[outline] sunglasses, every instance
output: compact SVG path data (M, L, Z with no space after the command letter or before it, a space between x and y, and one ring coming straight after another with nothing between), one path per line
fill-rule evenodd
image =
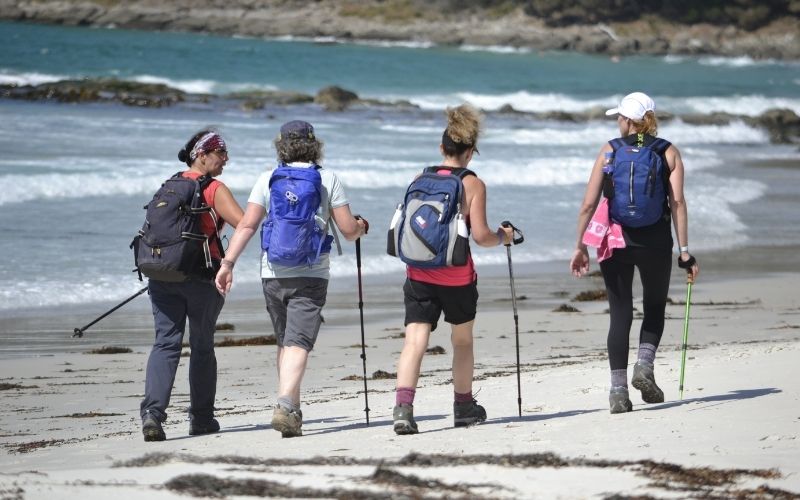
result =
M211 152L215 153L219 156L228 156L228 153L227 149L216 149Z

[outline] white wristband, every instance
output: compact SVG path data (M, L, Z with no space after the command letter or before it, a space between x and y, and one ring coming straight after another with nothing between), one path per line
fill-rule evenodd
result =
M681 253L687 253L689 252L689 248L688 245L686 246L680 246L679 249Z

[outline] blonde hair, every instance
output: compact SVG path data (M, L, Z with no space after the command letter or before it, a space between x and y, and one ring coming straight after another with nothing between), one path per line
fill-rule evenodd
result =
M657 136L658 125L656 117L654 111L647 111L641 121L631 120L633 125L637 132L647 134L653 136Z
M466 103L454 108L447 107L446 112L448 123L443 135L443 144L446 154L453 156L463 153L466 149L476 147L481 130L483 117L480 111L472 105Z

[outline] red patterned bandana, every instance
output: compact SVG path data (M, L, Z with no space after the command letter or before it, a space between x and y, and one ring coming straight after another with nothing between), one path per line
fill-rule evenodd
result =
M226 145L221 136L214 132L209 132L200 138L196 143L190 153L190 159L193 160L201 153L207 153L219 149L226 149Z

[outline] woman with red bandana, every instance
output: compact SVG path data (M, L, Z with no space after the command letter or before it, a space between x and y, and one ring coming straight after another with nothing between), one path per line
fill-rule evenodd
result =
M186 320L189 319L191 352L189 370L190 395L189 434L196 435L217 432L220 427L213 414L216 388L217 367L214 349L214 336L216 321L224 303L224 297L217 292L211 274L176 283L150 279L148 284L155 324L155 341L147 362L145 393L141 406L142 428L145 441L162 441L166 439L162 426L167 416L166 412L180 356ZM210 212L202 214L201 230L209 238L211 258L218 265L222 258L218 242L219 232L225 223L236 226L244 214L227 186L214 178L205 187L202 192L205 204L211 208ZM192 137L178 155L178 159L190 168L181 174L186 178L218 177L229 159L225 143L220 135L211 130L203 130Z

